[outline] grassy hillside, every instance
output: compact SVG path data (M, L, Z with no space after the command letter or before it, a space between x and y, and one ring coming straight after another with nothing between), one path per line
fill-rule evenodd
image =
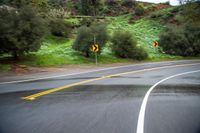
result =
M111 24L109 24L109 31L112 33L114 30L121 29L128 31L131 31L135 37L136 37L138 42L138 46L142 47L147 51L149 55L149 59L151 60L165 58L173 58L172 56L164 55L166 54L161 54L158 50L158 48L154 48L153 46L153 42L157 40L158 40L158 36L160 32L162 32L165 28L165 26L164 26L157 21L154 21L147 18L143 18L136 21L132 24L129 24L128 21L130 17L130 15L126 15L128 16L122 16L115 18L109 18L113 20Z
M69 39L52 36L47 36L44 40L41 49L37 52L32 53L26 56L22 59L21 64L23 64L33 66L53 66L69 64L93 64L95 60L93 59L95 58L87 58L82 55L80 54L82 53L77 52L72 49L72 46L74 39ZM99 58L99 62L100 64L104 63L108 63L125 62L129 61L128 59L124 59L118 58L113 55L112 54L108 47L106 47L103 51L103 52Z
M129 31L136 37L139 47L143 47L148 53L149 57L147 60L155 61L162 60L177 59L181 59L184 57L174 56L168 55L160 52L158 48L153 47L153 42L158 40L159 35L166 27L166 23L163 23L162 20L168 18L169 16L173 16L172 12L174 11L175 7L171 7L148 13L140 18L130 22L130 20L133 16L133 14L128 14L115 17L106 17L105 20L108 25L108 29L110 36L115 31L119 29ZM55 66L69 64L94 64L94 58L86 58L78 52L74 51L72 47L73 42L76 35L76 30L74 30L74 35L69 39L57 37L50 35L46 36L43 41L41 49L37 52L33 52L23 57L18 64L23 64L31 66ZM115 57L111 51L110 46L110 42L108 42L102 53L99 58L99 64L109 63L124 62L130 62L134 60L128 59L124 59ZM11 65L5 62L0 64L0 69L7 70L11 69ZM74 23L78 25L81 19L75 18L67 18L66 21ZM155 17L157 19L151 19Z
M135 21L135 23L131 24L128 23L131 15L122 15L124 16L114 17L110 17L106 18L106 19L108 23L108 30L111 36L115 30L120 29L131 31L135 37L136 37L138 42L138 46L145 48L149 55L149 58L146 60L154 60L173 59L182 58L180 57L172 56L164 54L159 52L158 48L153 47L153 45L152 45L154 41L158 40L158 36L160 32L161 32L166 28L162 24L157 21L152 20L147 17L144 18L139 20ZM94 59L90 58L86 58L80 54L80 53L73 50L72 46L74 39L70 39L60 38L52 36L47 36L49 37L46 37L40 50L39 51L28 56L26 61L22 63L24 64L36 66L46 66L70 64L75 64L94 63ZM102 53L99 58L99 63L107 63L124 62L131 61L133 60L127 59L123 59L115 57L111 51L109 42L104 49Z

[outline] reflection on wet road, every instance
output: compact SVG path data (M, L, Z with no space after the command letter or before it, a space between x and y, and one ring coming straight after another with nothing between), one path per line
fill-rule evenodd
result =
M155 132L158 133L163 133L167 132L174 133L199 133L200 131L200 86L194 85L177 85L173 86L167 85L162 85L164 86L159 86L152 94L148 102L147 109L145 125L145 130L151 133Z
M78 75L70 77L66 77L30 82L0 85L0 133L73 133L136 133L138 117L142 101L149 88L157 82L169 76L184 72L192 71L200 69L200 65L192 66L176 68L164 69L139 73L129 74L121 76L114 76L110 78L92 82L77 86L72 87L43 96L33 101L22 100L21 97L37 93L44 90L88 79L105 75L107 71L82 75ZM144 127L144 133L200 133L200 73L195 73L174 78L166 81L156 87L151 94L147 104ZM128 70L135 70L132 65ZM117 70L113 70L113 74L117 74ZM187 61L184 63L195 63L191 61ZM148 65L143 65L143 67L153 67ZM127 68L124 68L124 72L127 72ZM122 68L119 73L123 72ZM162 66L161 62L158 66ZM152 66L155 67L156 63Z

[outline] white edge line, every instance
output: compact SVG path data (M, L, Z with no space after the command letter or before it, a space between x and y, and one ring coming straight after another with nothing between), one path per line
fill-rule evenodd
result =
M140 64L136 64L134 65L128 65L116 67L110 67L103 69L94 70L88 71L77 73L68 74L62 75L53 76L45 77L31 79L23 80L12 81L6 82L1 82L0 85L3 84L19 83L23 82L34 81L46 79L56 78L60 77L71 76L76 75L85 74L89 73L102 71L115 69L120 68L133 66L142 65Z
M192 61L200 61L200 60L181 60L177 61L166 61L146 63L142 63L131 65L127 65L115 67L110 67L108 68L95 70L82 72L78 73L67 74L65 75L52 76L46 77L36 78L24 80L17 80L5 82L0 82L0 85L6 84L19 83L27 82L32 81L42 80L47 79L56 78L70 76L84 74L95 72L110 70L114 69L123 68L134 66L143 65L149 65L157 63L171 63L175 62L179 63L177 62Z
M161 83L169 79L180 76L188 74L200 72L200 70L198 70L194 71L186 72L174 75L171 76L161 80L153 85L147 92L148 93L146 93L141 106L138 118L137 129L136 133L144 133L144 124L145 112L148 99L150 94L155 87Z

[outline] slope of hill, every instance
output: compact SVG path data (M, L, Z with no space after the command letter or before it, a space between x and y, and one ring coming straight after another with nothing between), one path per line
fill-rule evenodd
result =
M167 23L171 23L175 16L177 12L175 7L171 7L165 4L164 5L160 4L157 5L153 4L143 4L145 9L145 14L139 17L135 16L133 12L128 12L123 15L117 16L107 16L104 21L108 24L108 30L110 35L118 29L129 31L136 37L138 42L138 46L142 47L148 52L149 58L146 60L151 60L155 61L160 60L182 59L183 57L167 55L167 54L161 52L157 46L156 49L153 45L153 42L158 40L159 35L162 31L166 29ZM38 52L34 52L28 55L24 56L22 60L17 64L23 64L31 66L55 66L69 64L90 64L94 63L94 58L86 58L79 53L72 49L72 45L74 40L74 36L76 36L76 28L74 31L75 34L69 39L57 37L50 35L46 36L44 40L41 48ZM108 42L102 53L99 57L99 63L104 63L127 62L131 62L134 60L128 59L124 59L115 57L111 50L110 46L110 42ZM11 65L9 61L5 61L0 64L0 69L8 70L11 69ZM79 18L68 18L67 21L79 23ZM170 20L168 21L162 21L164 20Z
M139 19L134 21L134 23L129 23L130 19L134 16L132 14L120 15L122 16L114 17L106 17L106 20L105 20L108 24L108 30L111 36L112 33L118 29L126 30L127 31L131 31L135 37L136 37L138 42L138 46L142 47L148 52L149 58L146 60L157 60L178 59L182 57L173 56L164 54L165 53L160 53L159 48L157 48L153 47L153 42L158 40L158 38L159 34L167 27L159 20L157 20L151 19L152 12L147 14ZM28 60L23 63L36 66L60 65L67 64L93 63L94 59L90 58L86 58L84 57L79 53L75 51L70 47L73 43L74 39L72 37L71 39L59 38L53 36L49 36L44 40L42 48L37 52L31 55L35 57L30 59L32 59L33 60ZM122 62L133 61L129 59L124 59L115 57L111 51L110 47L110 43L108 43L99 57L99 63L109 63ZM168 10L164 9L157 10L157 13L164 14L171 10L172 9L168 8L166 9ZM77 22L79 20L77 20L73 18L72 20Z

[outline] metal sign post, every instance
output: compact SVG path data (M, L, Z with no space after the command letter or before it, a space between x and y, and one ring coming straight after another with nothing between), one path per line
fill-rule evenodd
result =
M95 64L98 65L98 53L100 49L99 43L98 45L96 42L96 38L94 34L94 44L91 45L91 51L94 52L95 56Z
M97 52L95 52L95 60L97 66L98 64Z
M95 53L95 61L96 65L98 65L98 61L97 52L99 51L94 51ZM96 46L96 36L94 34L94 43Z

